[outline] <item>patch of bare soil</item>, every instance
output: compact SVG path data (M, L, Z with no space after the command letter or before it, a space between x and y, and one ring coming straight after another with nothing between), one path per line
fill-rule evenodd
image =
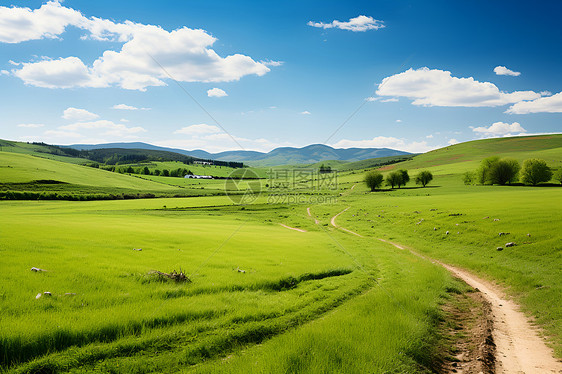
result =
M478 374L495 374L495 345L493 339L493 318L491 306L479 291L456 294L453 301L443 306L446 317L442 327L449 343L442 367L440 372L447 373Z

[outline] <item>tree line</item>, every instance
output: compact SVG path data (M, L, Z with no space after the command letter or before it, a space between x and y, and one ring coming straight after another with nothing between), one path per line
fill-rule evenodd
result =
M483 159L478 170L471 172L466 172L463 176L463 180L465 184L500 185L510 184L520 182L527 185L531 185L535 186L541 183L550 181L554 175L554 179L562 184L562 168L554 172L543 159L530 159L524 160L522 167L517 160L510 158L501 158L497 156L493 156Z
M399 188L406 185L410 180L410 178L407 170L401 169L387 174L385 178L379 171L370 171L366 173L364 181L371 191L374 191L378 189L385 183L393 189L396 185ZM433 180L433 176L431 172L424 170L419 172L415 178L415 183L423 186L424 187Z

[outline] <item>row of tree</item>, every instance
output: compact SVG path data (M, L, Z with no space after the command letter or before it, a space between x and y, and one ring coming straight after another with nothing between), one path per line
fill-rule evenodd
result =
M402 169L400 170L394 171L386 175L386 179L379 171L370 171L365 174L365 182L372 192L374 191L382 186L384 182L393 189L396 185L399 188L406 185L410 180L410 178L407 170ZM426 170L422 170L416 177L415 180L416 184L421 184L424 188L433 178L432 173Z
M510 158L505 158L501 159L495 155L482 160L480 167L474 172L466 172L463 177L465 184L475 184L473 183L493 185L493 184L504 185L514 183L520 181L525 184L534 186L542 182L549 182L553 177L562 184L562 169L554 173L544 160L538 159L528 159L524 161L522 168L517 160Z
M150 175L172 177L184 177L187 175L193 175L192 171L185 168L170 169L164 169L162 170L156 169L152 171L146 166L142 168L134 168L131 166L126 167L108 166L103 166L102 169L123 174L129 174Z

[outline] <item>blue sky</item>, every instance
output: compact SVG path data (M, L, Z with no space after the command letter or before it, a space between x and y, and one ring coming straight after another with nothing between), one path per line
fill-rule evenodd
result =
M0 138L61 144L139 141L191 150L202 149L213 152L237 149L268 151L279 146L302 146L319 142L338 147L389 147L418 153L457 142L488 137L560 132L562 116L562 34L560 2L477 1L463 2L437 1L307 1L267 2L195 1L69 1L61 2L21 1L0 1Z

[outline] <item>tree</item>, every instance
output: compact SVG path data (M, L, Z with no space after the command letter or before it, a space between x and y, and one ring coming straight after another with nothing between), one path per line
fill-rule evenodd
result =
M162 172L158 169L155 169L154 171L154 175L159 176L161 173Z
M463 181L465 185L470 185L474 183L476 177L474 172L473 172L468 171L463 174Z
M520 168L519 162L514 159L505 158L497 161L491 165L488 174L488 181L493 184L505 185L507 183L511 183L516 181Z
M126 170L126 173L133 174L135 172L133 168L131 167L133 166L128 166Z
M142 174L145 175L150 175L150 171L148 167L146 165L142 170Z
M410 178L408 174L407 170L402 169L398 171L401 175L401 179L399 183L398 184L399 189L401 185L405 185L404 186L409 182Z
M330 173L332 172L331 167L332 166L325 166L323 163L319 168L319 173Z
M489 171L492 165L498 161L499 161L499 157L497 156L493 156L482 160L481 165L477 171L476 173L477 175L477 182L481 184L487 184L489 179Z
M385 180L386 180L387 185L390 185L392 189L396 185L400 186L401 183L402 185L402 173L399 172L399 171L396 171L392 172L387 175Z
M555 180L561 183L559 184L562 184L562 168L560 169L558 169L554 174L554 180Z
M528 159L524 161L523 166L521 173L522 178L522 182L526 184L536 185L541 182L548 182L552 177L552 172L544 160L538 159Z
M169 170L167 169L163 169L161 173L162 176L166 176L166 177L170 175Z
M382 185L383 181L383 175L379 172L375 171L371 171L366 173L365 177L365 181L366 185L370 188L371 192L375 191L377 189Z
M433 178L433 176L431 172L425 170L423 171L422 171L417 175L415 180L416 184L421 184L424 188Z

